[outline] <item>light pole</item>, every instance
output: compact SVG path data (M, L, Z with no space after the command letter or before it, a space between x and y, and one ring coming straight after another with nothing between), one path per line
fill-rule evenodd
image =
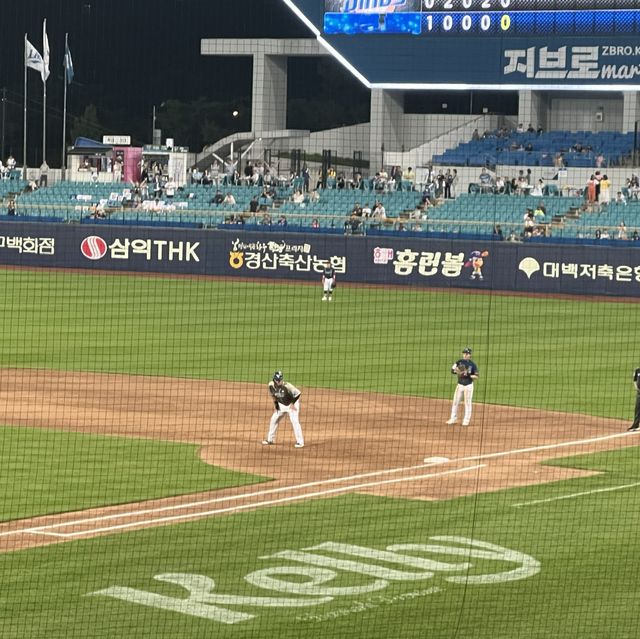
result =
M5 158L5 133L6 111L6 87L3 87L2 92L2 103L1 136L1 146L0 159Z

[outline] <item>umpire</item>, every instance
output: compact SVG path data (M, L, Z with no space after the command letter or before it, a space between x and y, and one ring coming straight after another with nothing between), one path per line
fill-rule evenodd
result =
M626 430L631 431L638 431L640 427L640 368L636 368L634 372L633 378L633 382L636 393L636 398L634 419L632 425Z

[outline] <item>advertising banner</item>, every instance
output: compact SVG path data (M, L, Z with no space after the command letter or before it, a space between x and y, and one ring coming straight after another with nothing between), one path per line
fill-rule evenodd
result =
M0 222L0 261L2 265L198 275L319 282L325 260L330 260L341 282L384 285L568 294L640 297L640 250L630 243L594 245L571 245L449 240L407 237L345 236L295 233L161 229L119 225L67 225Z

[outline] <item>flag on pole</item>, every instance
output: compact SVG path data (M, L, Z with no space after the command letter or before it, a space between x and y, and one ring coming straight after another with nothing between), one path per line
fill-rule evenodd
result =
M40 72L44 76L44 62L42 56L32 44L25 38L25 66Z
M48 38L46 30L46 17L43 22L43 52L42 56L43 60L43 69L41 74L43 82L46 82L50 74L49 65L50 67L50 52Z
M65 46L64 65L67 85L73 81L74 73L73 63L71 53L67 42Z

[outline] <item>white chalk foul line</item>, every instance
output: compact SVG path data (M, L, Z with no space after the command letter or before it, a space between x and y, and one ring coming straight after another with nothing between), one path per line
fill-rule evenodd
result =
M226 513L236 512L247 509L261 507L324 496L344 492L349 492L383 485L427 479L476 470L486 467L485 463L463 468L415 476L369 482L324 490L292 496L207 511L147 519L83 531L79 531L68 533L51 532L50 529L78 525L80 522L68 522L61 524L26 529L21 532L39 534L65 538L71 538L86 535L92 535L130 528L200 518Z
M599 493L611 492L640 486L640 482L636 483L604 488L588 491L564 495L556 497L545 499L536 500L514 504L511 505L514 507L521 507L547 503L555 501L577 498L578 497L587 496Z
M156 514L160 512L184 509L232 500L240 500L268 494L292 491L310 487L355 480L369 477L389 474L460 462L477 461L556 448L587 445L594 443L635 435L636 433L623 432L594 438L542 445L532 447L471 456L435 463L431 462L413 466L396 468L316 481L307 483L251 492L243 494L185 503L171 506L139 510L76 520L70 523L77 525L98 521L151 514ZM0 533L0 537L22 534L27 532L40 531L36 534L46 534L57 535L44 531L61 526L69 526L70 522L32 528L14 530Z
M263 489L251 492L208 499L204 500L187 502L176 505L137 510L74 520L72 525L79 525L97 521L106 521L112 519L121 519L127 517L135 517L150 514L155 515L162 512L189 509L200 506L229 501L237 501L272 494L299 490L317 486L350 481L376 476L381 476L431 467L438 465L431 462L413 466L396 468L370 472L291 485L270 489ZM70 522L57 523L36 528L39 530L45 528L50 529L69 526ZM0 533L0 537L18 534L35 529L22 529Z

